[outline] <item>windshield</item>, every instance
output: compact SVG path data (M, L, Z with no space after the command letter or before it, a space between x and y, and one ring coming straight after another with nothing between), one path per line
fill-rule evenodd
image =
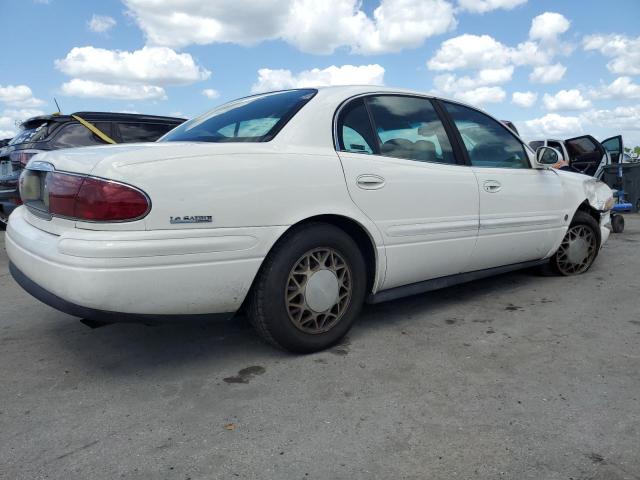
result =
M223 105L201 116L184 123L161 138L160 142L175 141L220 142L265 142L271 140L286 123L318 92L314 89L298 89L271 93L244 98Z

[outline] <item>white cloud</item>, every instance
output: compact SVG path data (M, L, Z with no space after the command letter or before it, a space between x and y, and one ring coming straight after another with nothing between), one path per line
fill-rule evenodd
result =
M203 91L202 89L202 94L209 99L215 99L219 97L221 95L220 94L217 90L213 89L204 89Z
M44 112L34 109L5 109L0 114L0 139L11 138L18 132L20 123L27 119L35 116L44 115Z
M265 68L258 70L258 79L252 88L252 92L260 92L283 89L316 86L349 85L383 85L385 69L376 63L371 65L354 66L354 65L332 66L322 69L315 68L294 74L290 70L280 69L274 70Z
M258 2L251 0L219 0L215 2L204 2L173 0L125 0L130 14L144 32L149 44L176 47L183 47L191 44L234 43L245 45L252 45L263 41L279 39L288 42L304 52L327 54L340 47L347 47L353 52L365 54L391 52L419 46L429 37L449 31L457 25L452 4L445 0L382 0L371 17L365 13L359 0L335 0L331 2L322 2L315 0L265 0Z
M521 122L523 132L523 136L532 139L557 138L568 138L572 136L576 136L582 134L583 130L583 126L580 118L576 116L564 116L554 113L550 113L539 118Z
M640 98L640 84L634 83L631 77L623 76L616 79L609 85L605 85L598 89L592 89L589 94L595 99L608 99L612 98L621 99L633 99Z
M538 66L534 68L529 77L530 82L547 84L556 83L562 79L566 71L566 67L559 63L554 64Z
M500 103L506 98L506 92L501 87L491 86L493 87L482 86L474 89L458 92L453 97L463 102L474 105L483 105L489 103Z
M458 4L461 9L469 11L473 13L485 13L489 11L502 8L508 10L512 9L527 2L527 0L458 0Z
M103 15L99 15L93 14L92 18L87 23L90 30L97 33L104 33L115 27L116 23L117 23L115 19L109 16Z
M565 75L566 67L559 63L550 63L557 55L570 53L572 46L563 42L559 37L569 28L570 22L560 14L552 12L545 12L532 20L528 39L514 46L508 46L488 35L464 34L444 41L427 62L427 66L430 70L441 71L472 70L476 74L459 77L441 75L434 78L435 91L453 94L456 98L469 97L468 91L483 87L481 91L473 92L472 98L482 98L486 101L502 101L507 94L497 86L510 80L516 66L534 66L529 78L532 82L551 83L559 81ZM524 105L533 104L535 99L526 98L518 94L511 100L517 104ZM469 0L468 6L474 5L478 8L483 8L482 3Z
M74 78L70 81L65 83L61 86L62 93L69 96L103 98L108 98L122 100L143 100L166 99L165 91L162 87L151 85L121 84L110 84L94 81Z
M550 113L542 117L522 122L519 125L524 137L530 140L548 138L557 138L564 139L588 133L600 139L620 134L622 135L626 145L640 145L640 104L633 106L621 106L610 109L590 109L576 116L564 116L554 113Z
M70 76L100 82L117 84L136 83L159 85L185 85L206 79L210 76L211 72L199 66L189 53L178 53L171 49L164 47L146 47L132 52L117 50L109 50L87 46L73 48L64 59L55 60L55 68Z
M545 94L543 98L543 102L546 108L551 111L559 111L582 110L590 107L591 103L589 100L584 98L581 92L577 89L572 89L568 90L560 90L554 95Z
M583 117L588 121L595 125L603 125L612 131L617 130L629 130L636 131L640 130L640 104L633 106L619 106L612 109L592 110L584 113Z
M485 66L489 65L495 68L507 65L510 61L510 52L509 48L488 35L481 35L463 34L463 35L449 39L443 42L435 54L427 63L428 69L439 71L450 71L460 69L484 68Z
M0 102L13 106L25 108L31 108L43 105L45 102L34 97L31 89L25 85L10 85L4 86L0 85Z
M607 63L608 69L614 73L624 75L640 75L640 36L634 38L623 35L610 34L608 35L592 35L584 37L583 42L583 46L584 50L596 50L605 56L613 59Z
M513 92L512 97L512 103L516 105L521 107L528 108L534 105L537 100L538 94L534 92L530 91L523 92Z
M514 70L513 66L492 69L485 69L478 71L474 77L466 76L458 77L453 74L447 74L439 75L434 78L434 85L435 89L434 94L457 99L467 103L475 104L496 103L503 101L506 96L505 91L496 85L508 82L511 78Z
M561 14L553 12L546 12L535 17L532 21L529 33L529 37L534 40L539 40L547 42L556 40L557 37L568 30L570 26L570 22Z

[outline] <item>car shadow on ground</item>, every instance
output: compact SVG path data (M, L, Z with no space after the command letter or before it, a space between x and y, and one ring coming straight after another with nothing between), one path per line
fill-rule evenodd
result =
M240 314L231 320L222 322L198 322L170 323L148 326L137 324L115 324L93 329L88 328L76 319L49 311L54 315L63 316L49 324L47 336L57 342L57 346L84 364L119 375L161 368L180 368L202 364L209 368L213 365L257 364L268 360L291 359L292 355L278 350L263 342L254 332L245 315ZM419 295L374 305L365 305L363 312L346 342L357 342L358 338L387 329L402 329L415 325L416 317L427 327L430 313L436 313L453 305L458 301L471 301L478 297L495 295L506 290L524 286L532 286L541 280L534 272L522 271L502 275ZM340 345L333 348L341 352Z

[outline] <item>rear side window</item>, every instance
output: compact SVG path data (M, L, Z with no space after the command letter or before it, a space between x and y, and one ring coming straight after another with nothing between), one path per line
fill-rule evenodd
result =
M130 122L132 123L118 123L119 130L122 143L145 142L151 142L155 141L176 126L172 124L140 123Z
M340 151L371 154L377 151L377 144L366 108L363 99L361 98L353 101L346 106L340 113L338 120L338 140Z
M253 96L238 100L221 106L201 116L184 123L163 137L160 141L191 141L220 143L221 142L265 142L271 140L290 119L318 92L314 89L298 89Z
M486 167L513 168L530 168L529 160L523 145L506 126L494 119L474 109L457 104L442 102L451 116L461 136L468 153L470 161L473 166Z
M53 146L56 148L70 148L83 146L104 145L105 143L84 126L79 123L68 123L59 130L53 141ZM110 123L106 122L92 122L99 130L103 131L106 135L110 136L111 132Z
M404 96L382 95L368 98L367 102L372 116L376 134L380 143L380 155L425 162L456 163L449 140L443 125L430 100L425 98Z

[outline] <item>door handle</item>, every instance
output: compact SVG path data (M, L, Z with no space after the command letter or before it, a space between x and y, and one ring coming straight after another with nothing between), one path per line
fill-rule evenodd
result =
M372 190L379 189L385 186L385 179L381 176L369 174L365 174L357 177L356 182L358 187L363 189Z
M490 193L494 193L499 192L502 188L502 186L500 182L493 180L488 180L483 183L483 187L486 192Z

